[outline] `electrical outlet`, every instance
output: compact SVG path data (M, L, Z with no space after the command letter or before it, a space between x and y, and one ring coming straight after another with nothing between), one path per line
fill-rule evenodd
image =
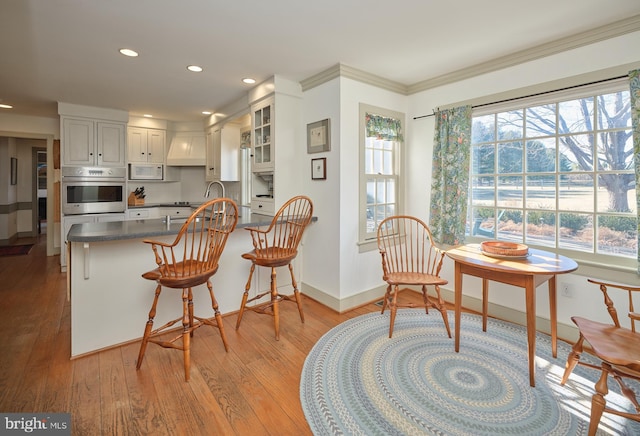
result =
M560 291L561 295L568 298L572 298L573 296L573 288L571 284L565 283L561 283L560 286Z

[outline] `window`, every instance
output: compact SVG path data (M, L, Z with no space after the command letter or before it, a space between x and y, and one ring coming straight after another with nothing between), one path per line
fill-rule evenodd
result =
M384 218L401 212L400 198L401 152L403 140L403 134L404 114L360 104L361 157L360 174L360 240L363 242L375 240L378 225Z
M635 260L637 249L637 224L634 163L629 90L625 80L606 88L585 90L573 95L556 95L554 101L536 101L519 108L503 108L490 114L474 110L472 136L469 219L468 232L471 236L521 242L532 245L582 253L579 257L594 260L603 255L614 256L624 264L624 259Z

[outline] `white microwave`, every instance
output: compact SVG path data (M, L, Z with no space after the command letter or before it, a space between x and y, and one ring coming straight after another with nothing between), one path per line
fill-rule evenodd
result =
M131 163L129 166L129 180L163 180L164 166L161 164L138 164Z

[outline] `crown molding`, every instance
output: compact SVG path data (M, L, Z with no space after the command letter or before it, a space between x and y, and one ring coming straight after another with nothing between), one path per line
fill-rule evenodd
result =
M300 82L302 91L304 92L315 87L319 86L336 78L340 76L340 63L333 66Z
M640 14L635 16L595 28L587 31L523 50L469 67L445 74L410 85L400 83L341 64L337 64L323 71L300 82L303 92L339 77L345 77L404 95L408 95L467 79L566 51L634 32L640 31Z
M523 50L463 69L422 81L408 87L408 93L412 94L474 77L480 75L510 67L527 62L591 44L627 34L640 30L640 14L632 17L592 29L581 33Z
M351 79L380 88L405 95L408 95L408 87L404 84L387 79L343 64L337 64L323 71L300 82L303 92L310 89L325 83L338 77Z

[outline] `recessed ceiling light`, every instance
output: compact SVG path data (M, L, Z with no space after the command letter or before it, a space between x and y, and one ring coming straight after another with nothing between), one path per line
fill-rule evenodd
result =
M123 48L119 50L120 53L126 56L133 57L137 57L139 54L135 51L131 49Z
M202 72L203 70L203 68L199 66L195 65L191 65L187 66L187 68L189 71L196 72Z
M0 104L0 108L6 109L10 109L14 107L13 106L6 104Z
M153 116L154 115L148 114L144 114L143 117L152 118Z
M243 78L242 81L243 83L248 84L253 84L257 81L255 79L251 78Z
M209 111L202 111L202 114L206 115L210 115L213 113Z

